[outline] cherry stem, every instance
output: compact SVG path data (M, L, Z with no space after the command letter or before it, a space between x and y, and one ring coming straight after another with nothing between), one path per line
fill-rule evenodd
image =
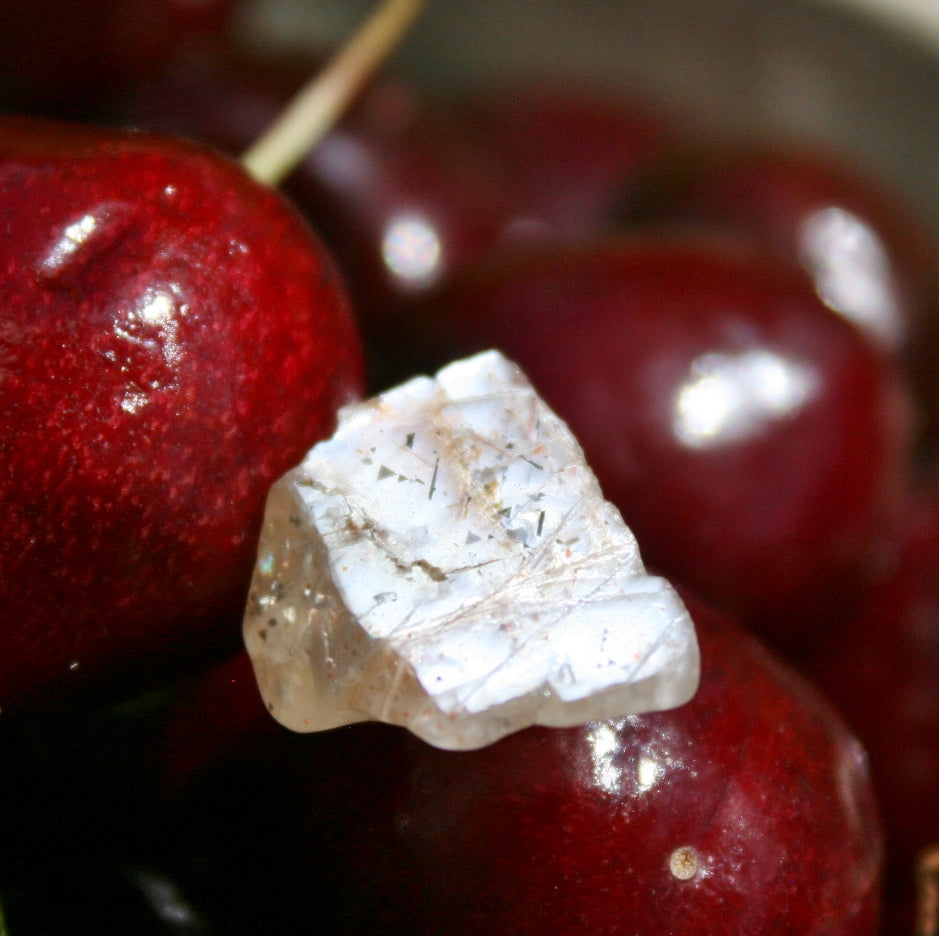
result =
M916 936L939 936L939 845L926 848L917 858L917 905Z
M385 0L362 25L331 61L296 95L277 119L242 156L241 163L257 180L273 186L279 184L333 126L362 87L400 41L425 4L425 0Z

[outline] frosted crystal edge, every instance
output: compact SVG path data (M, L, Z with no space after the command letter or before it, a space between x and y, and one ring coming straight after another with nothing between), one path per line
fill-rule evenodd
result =
M335 437L317 446L272 488L243 632L264 699L273 715L293 730L315 730L372 718L404 725L429 742L445 748L479 747L531 723L560 726L683 704L697 688L699 660L693 625L677 594L665 580L646 575L635 540L585 464L578 444L562 421L539 400L516 366L492 352L445 367L436 378L417 378L375 400L343 408Z

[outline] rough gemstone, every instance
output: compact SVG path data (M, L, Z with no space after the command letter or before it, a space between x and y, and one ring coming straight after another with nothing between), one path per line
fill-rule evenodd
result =
M433 378L418 377L372 400L343 408L335 436L317 446L271 489L244 626L244 636L266 704L274 716L291 730L310 731L371 719L403 725L436 747L475 749L530 724L560 726L681 705L693 695L700 675L698 649L692 622L678 595L664 579L646 574L634 536L602 493L569 429L537 396L519 369L495 351L448 365Z

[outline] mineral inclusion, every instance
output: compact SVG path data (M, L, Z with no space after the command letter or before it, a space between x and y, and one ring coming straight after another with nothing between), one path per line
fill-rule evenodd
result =
M570 430L538 397L518 368L495 351L451 364L433 378L418 377L372 400L342 409L336 434L316 447L271 489L243 632L266 706L287 728L310 732L370 719L403 725L431 744L448 749L474 749L529 725L563 726L681 705L693 695L699 679L699 654L692 621L669 582L645 572L634 537L602 492Z

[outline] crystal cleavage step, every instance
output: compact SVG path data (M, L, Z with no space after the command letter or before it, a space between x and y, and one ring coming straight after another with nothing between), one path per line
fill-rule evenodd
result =
M676 707L693 696L699 677L698 648L690 616L668 581L646 574L635 538L614 506L606 501L569 428L541 401L518 367L494 350L451 364L432 377L418 377L369 401L343 408L335 436L313 447L301 464L275 484L270 494L243 631L265 702L274 716L292 730L311 731L369 719L403 725L438 748L477 748L529 725L572 726L596 719Z

